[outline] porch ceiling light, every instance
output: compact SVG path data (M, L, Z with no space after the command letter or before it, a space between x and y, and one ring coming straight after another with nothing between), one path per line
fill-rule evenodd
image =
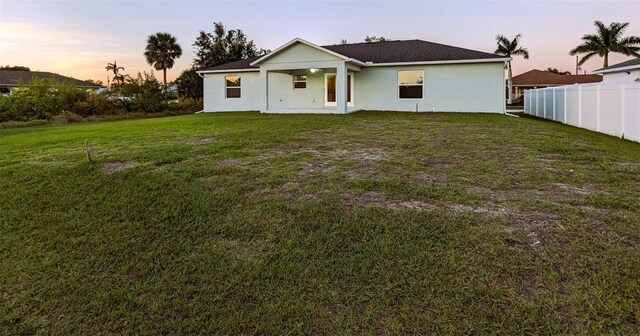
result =
M314 73L318 71L320 69L312 68L310 70L311 73Z

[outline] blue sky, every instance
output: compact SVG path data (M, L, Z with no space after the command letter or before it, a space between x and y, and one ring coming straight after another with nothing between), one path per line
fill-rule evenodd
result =
M0 0L0 64L25 65L35 70L52 71L78 78L106 80L105 63L115 60L130 73L150 70L142 55L147 35L161 30L175 35L185 52L168 75L171 80L190 65L192 57L191 45L200 30L212 30L212 22L221 21L229 28L240 28L262 48L274 49L295 37L300 37L317 44L334 44L345 38L350 42L359 42L367 35L384 36L393 39L421 39L491 52L495 49L494 36L499 33L511 36L522 32L524 46L530 50L531 60L516 59L513 66L516 74L535 68L555 67L574 72L576 59L568 55L568 50L578 44L582 35L594 32L593 22L598 19L608 24L612 21L632 23L626 34L640 35L640 1L413 1L262 1L258 2L240 1L24 1ZM603 60L596 58L582 67L589 72L601 67ZM616 54L610 59L611 64L629 58Z

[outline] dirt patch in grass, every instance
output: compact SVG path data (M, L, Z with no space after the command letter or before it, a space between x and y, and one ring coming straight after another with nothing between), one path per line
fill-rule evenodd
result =
M581 186L577 186L569 184L563 183L556 183L554 186L563 191L568 192L572 194L584 195L591 194L597 192L597 188L596 185L592 184L585 184Z
M135 166L137 163L134 161L125 161L123 162L113 162L103 163L102 165L102 169L105 173L110 174L112 174L118 171L126 169Z
M380 207L393 210L401 210L403 209L419 211L427 211L442 210L452 212L465 212L484 213L494 215L504 214L508 212L505 208L495 207L490 208L488 207L472 206L460 204L436 203L428 203L416 200L403 200L387 198L382 193L374 191L369 191L359 195L343 195L343 204L352 207L365 207L369 206Z
M216 160L215 163L217 163L219 165L227 167L239 167L245 165L246 165L246 161L241 159L222 159L220 160Z
M329 163L331 162L321 161L313 161L302 164L298 172L298 175L306 177L310 177L314 176L318 174L322 174L333 171L337 168Z
M506 189L498 190L482 186L472 186L466 189L470 194L482 195L496 201L506 201L518 199L539 200L545 200L555 195L542 190L524 189Z
M196 145L203 145L208 144L214 141L214 138L212 137L205 137L201 138L198 138L194 139L189 143Z
M533 247L542 246L549 231L560 227L560 218L555 214L547 212L524 210L518 211L509 211L505 216L507 223L506 231L510 236L504 240L508 242L515 242L514 246L523 247Z
M388 198L379 192L371 191L358 195L343 195L343 204L349 207L378 207L391 210L436 211L444 211L452 213L472 213L490 216L503 219L506 223L505 230L508 236L505 240L509 245L523 247L532 247L541 246L545 240L545 236L549 231L560 227L560 218L553 213L530 210L516 210L490 203L484 206L474 206L462 204L438 203L429 203L417 200L403 200Z
M435 173L431 174L422 172L415 175L411 177L411 179L421 183L439 183L448 181L448 177L446 174L442 173Z

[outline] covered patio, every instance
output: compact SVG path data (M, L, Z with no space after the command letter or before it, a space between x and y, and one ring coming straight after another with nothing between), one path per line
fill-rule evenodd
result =
M334 113L345 114L355 111L356 107L354 94L355 74L361 71L363 63L357 60L348 58L328 50L312 45L305 41L295 40L278 49L288 48L288 53L281 53L277 50L253 62L251 66L259 66L260 106L260 111L264 113Z

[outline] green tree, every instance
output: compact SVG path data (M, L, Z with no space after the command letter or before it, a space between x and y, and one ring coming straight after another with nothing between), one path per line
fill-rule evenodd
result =
M160 112L167 108L168 97L165 91L161 88L161 84L155 77L153 73L138 73L136 77L132 77L128 76L125 80L120 89L122 95L129 98L121 101L122 106L126 111L147 112Z
M570 75L571 73L572 72L566 71L560 71L559 69L555 68L548 67L545 71L557 74L566 75Z
M239 29L227 30L221 22L214 23L214 33L201 31L193 44L195 56L193 63L193 68L200 69L210 67L253 57L265 55L270 50L258 49L253 41L248 39L246 35Z
M166 89L167 82L166 75L167 69L171 69L175 63L175 59L179 58L182 54L182 50L175 37L168 33L160 32L149 36L148 35L146 48L144 54L147 63L153 66L155 70L163 70L163 80L164 88Z
M364 42L369 43L379 42L383 42L392 41L382 36L378 37L374 36L369 36L367 35L364 40Z
M25 66L15 66L7 65L5 66L0 66L0 70L15 70L26 71L30 71L30 68Z
M587 34L582 37L583 43L568 52L573 56L581 54L583 55L577 65L581 65L594 56L604 57L604 62L603 67L608 67L608 57L610 52L619 53L628 56L640 57L640 37L636 36L621 37L629 25L629 23L623 23L613 22L608 26L604 25L601 21L594 21L597 30L596 34Z
M183 71L181 75L175 81L177 86L178 94L180 98L188 98L196 100L201 100L203 96L203 79L197 74L195 69L188 69Z
M113 73L113 81L114 83L122 85L124 82L125 77L119 73L121 72L119 71L123 71L126 69L123 67L118 66L116 61L112 62L114 63L107 63L107 66L104 68L108 71L114 72Z
M527 49L520 46L520 41L523 34L518 34L511 40L500 34L496 36L497 48L494 52L495 54L502 55L507 57L518 56L523 56L525 60L530 57ZM512 68L511 61L507 61L508 79L508 104L511 104L513 99L513 83Z

